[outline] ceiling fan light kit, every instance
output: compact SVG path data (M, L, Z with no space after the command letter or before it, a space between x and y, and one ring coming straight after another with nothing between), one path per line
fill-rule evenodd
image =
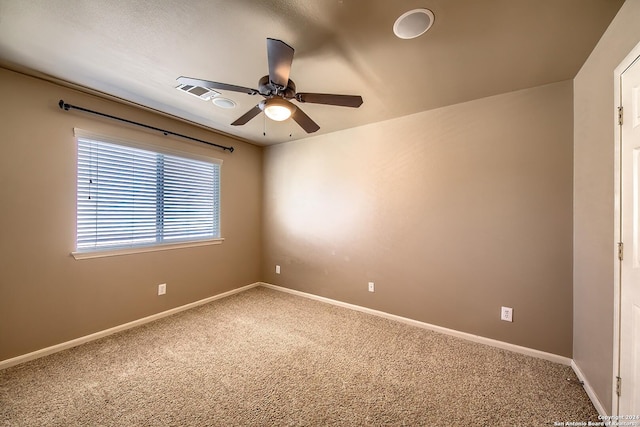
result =
M289 118L295 110L296 106L288 102L281 98L271 98L259 103L260 107L264 112L269 119L276 121L283 121Z
M320 129L319 125L289 100L294 100L301 103L310 103L357 108L363 103L362 97L355 95L342 95L311 93L297 93L295 83L289 78L295 49L280 40L267 38L267 53L269 74L261 78L258 83L258 89L254 89L240 86L181 76L177 80L180 84L196 86L210 90L218 90L238 92L250 95L260 95L265 98L250 110L230 124L241 127L263 111L268 118L275 121L284 121L290 117L308 133L314 132ZM233 108L219 105L214 97L213 102L224 108ZM229 100L234 105L233 101Z

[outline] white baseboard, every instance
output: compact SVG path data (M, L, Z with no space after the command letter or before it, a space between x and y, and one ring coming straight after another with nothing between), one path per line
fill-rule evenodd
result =
M75 339L12 358L0 361L0 370L42 357L77 346L103 337L141 325L211 302L220 299L242 292L260 285L260 281L252 284L197 301L159 313L101 331Z
M579 380L583 382L583 386L588 396L596 409L601 416L606 416L611 415L606 413L604 407L595 393L593 389L580 369L574 361L572 361L571 366Z
M278 286L262 282L261 286L279 291L288 293L323 302L342 307L366 313L418 327L434 331L498 348L550 361L568 366L572 365L572 359L562 356L488 338L454 330L404 317L368 308L323 297L291 289Z

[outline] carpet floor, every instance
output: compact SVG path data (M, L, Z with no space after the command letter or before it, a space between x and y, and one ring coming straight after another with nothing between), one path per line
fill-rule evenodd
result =
M258 287L118 334L0 371L0 426L427 426L542 426L556 423L598 421L598 415L581 386L575 382L576 378L570 367L456 338L405 324L262 287Z

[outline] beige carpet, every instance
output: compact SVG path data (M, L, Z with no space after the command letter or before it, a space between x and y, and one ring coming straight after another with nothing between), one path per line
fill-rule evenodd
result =
M540 426L569 421L597 421L597 414L581 386L566 379L576 379L570 367L474 343L354 311L264 288L256 288L158 321L31 362L0 371L0 426L443 426Z

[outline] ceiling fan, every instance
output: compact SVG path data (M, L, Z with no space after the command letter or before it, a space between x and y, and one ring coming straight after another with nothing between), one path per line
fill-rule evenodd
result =
M310 93L296 92L296 87L294 83L289 77L294 54L294 49L282 41L267 37L267 49L269 74L259 80L257 89L181 76L176 80L181 84L197 86L205 88L232 91L254 95L259 94L265 98L254 107L236 120L230 125L237 126L244 125L256 116L262 111L271 119L277 121L283 121L290 117L308 133L315 132L321 128L316 123L298 107L288 100L294 99L301 103L311 103L340 106L358 108L363 102L362 96Z

